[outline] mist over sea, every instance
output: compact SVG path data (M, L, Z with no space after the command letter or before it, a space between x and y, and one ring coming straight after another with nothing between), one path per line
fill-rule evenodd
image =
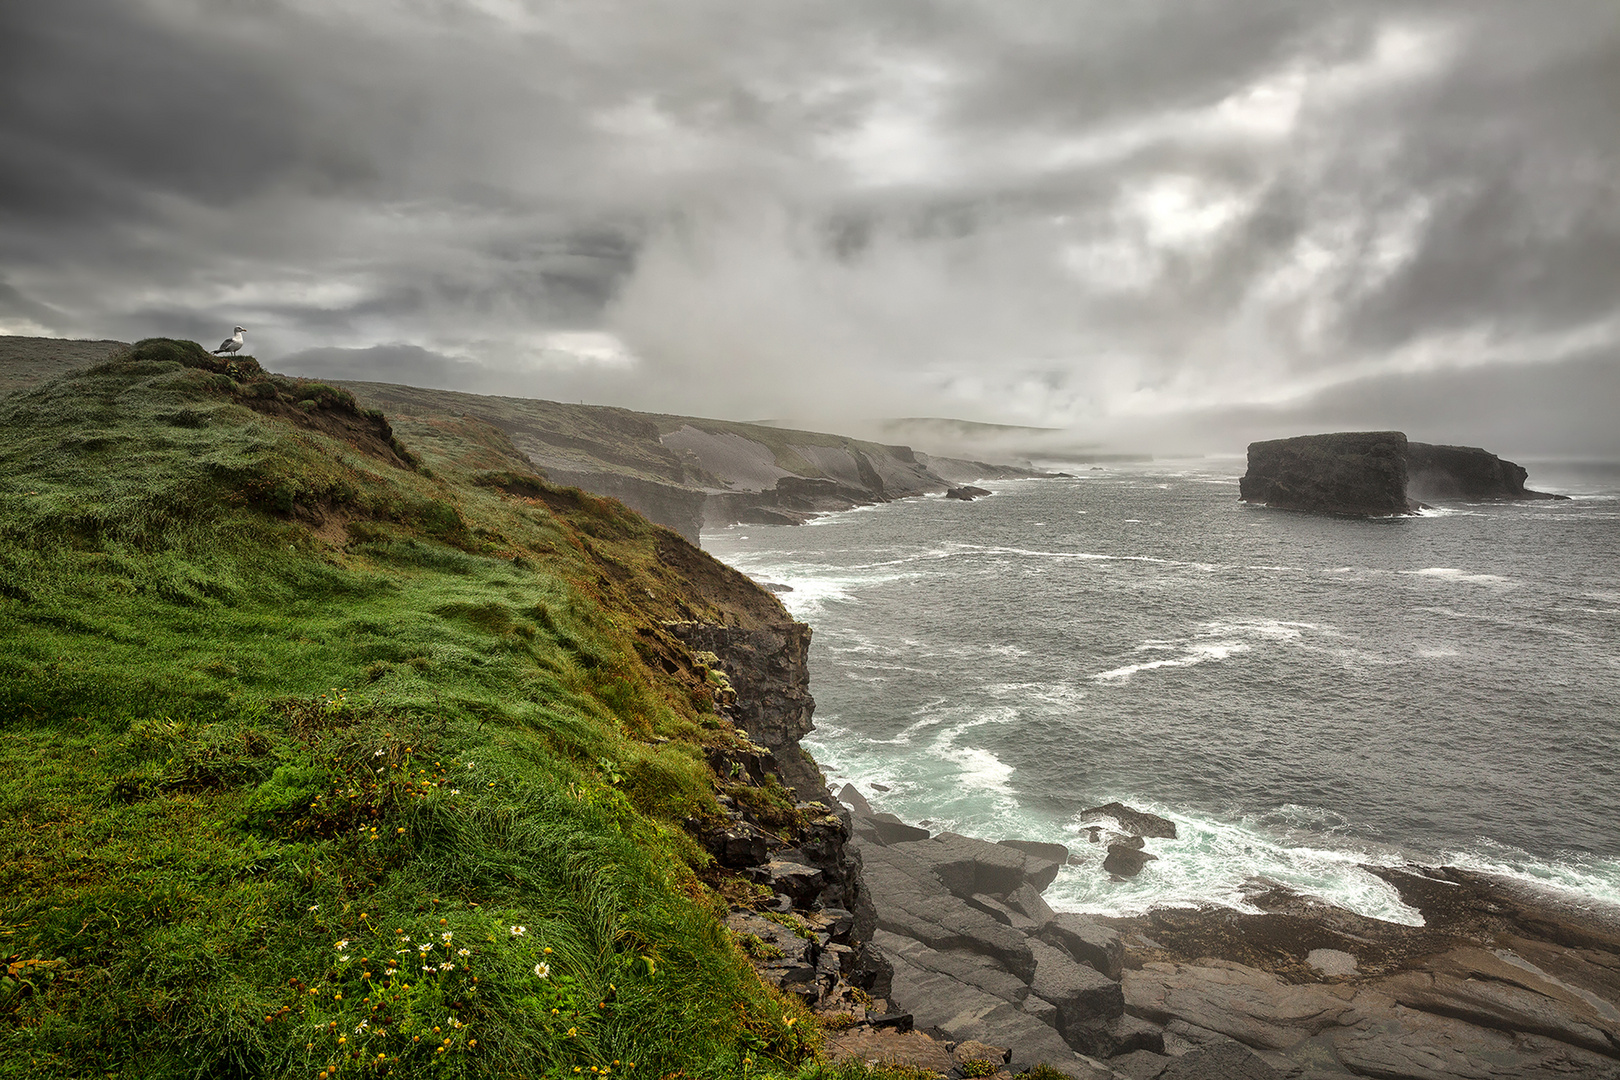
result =
M803 527L738 526L704 535L704 548L759 580L790 585L783 602L816 630L811 658L817 729L808 742L834 788L853 782L878 809L971 835L1064 841L1088 863L1067 868L1046 895L1056 908L1123 915L1156 905L1217 902L1243 908L1250 881L1279 881L1373 916L1414 923L1418 917L1359 863L1446 863L1505 872L1588 897L1620 902L1620 464L1530 463L1530 487L1573 495L1571 501L1446 505L1416 518L1364 521L1266 510L1237 502L1238 458L1066 468L1076 478L997 482L994 496L966 504L933 496L828 516ZM1147 845L1160 858L1129 883L1110 882L1075 819L1081 809L1114 799L1173 818L1181 836Z

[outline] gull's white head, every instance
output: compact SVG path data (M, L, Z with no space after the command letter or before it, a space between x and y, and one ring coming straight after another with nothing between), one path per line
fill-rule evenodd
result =
M245 328L238 326L234 327L234 333L241 334L246 333Z

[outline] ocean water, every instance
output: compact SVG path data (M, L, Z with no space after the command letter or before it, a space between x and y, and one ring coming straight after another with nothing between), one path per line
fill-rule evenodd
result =
M1276 511L1237 502L1238 458L1067 468L1075 477L991 483L994 496L967 503L932 496L827 516L801 527L737 526L703 535L705 549L757 579L791 586L783 602L813 628L812 675L817 729L807 741L835 789L853 782L878 809L971 835L1064 841L1085 863L1066 868L1046 896L1057 909L1128 915L1159 905L1220 903L1243 909L1255 881L1280 882L1378 918L1420 921L1364 864L1445 863L1512 874L1598 901L1620 902L1620 465L1533 464L1531 486L1574 495L1569 502L1445 505L1416 518L1362 521ZM1130 882L1111 882L1076 819L1083 808L1115 800L1172 818L1181 835L1147 844L1159 858Z

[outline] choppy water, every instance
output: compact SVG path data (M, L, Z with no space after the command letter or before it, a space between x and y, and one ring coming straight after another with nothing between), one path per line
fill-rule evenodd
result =
M1057 908L1126 914L1164 903L1220 902L1243 907L1242 884L1255 876L1279 880L1374 916L1413 922L1417 918L1358 863L1442 862L1510 872L1595 898L1620 901L1620 466L1532 466L1532 486L1577 495L1572 501L1447 506L1418 518L1366 521L1283 513L1237 503L1238 459L1073 470L1077 479L1000 482L994 497L967 503L927 497L826 517L804 527L739 526L703 536L706 549L757 578L791 585L783 601L816 629L811 663L817 731L808 742L835 787L853 781L878 808L973 835L1059 840L1087 852L1075 819L1081 808L1116 799L1176 819L1181 838L1148 844L1161 858L1130 883L1111 883L1096 864L1068 868L1047 895Z

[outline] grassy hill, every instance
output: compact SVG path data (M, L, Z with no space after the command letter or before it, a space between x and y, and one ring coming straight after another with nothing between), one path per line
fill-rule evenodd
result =
M794 1073L815 1037L801 1010L762 986L722 926L708 858L678 823L717 816L705 746L743 741L716 712L706 673L662 626L671 619L749 624L787 618L771 596L616 503L543 483L497 427L464 417L420 421L406 446L383 416L334 386L264 374L251 359L217 360L192 343L156 340L0 400L0 816L0 1076L732 1076Z

